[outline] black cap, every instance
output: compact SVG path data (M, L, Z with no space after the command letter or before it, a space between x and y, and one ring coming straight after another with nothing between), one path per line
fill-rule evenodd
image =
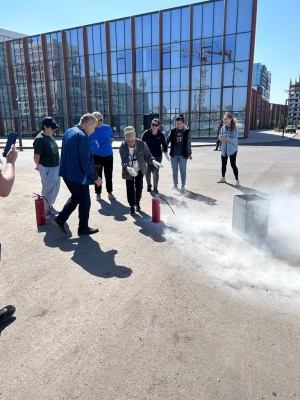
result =
M59 126L56 122L54 118L50 117L45 117L42 122L42 127L46 126L47 127L52 127L50 128L55 129L59 128Z

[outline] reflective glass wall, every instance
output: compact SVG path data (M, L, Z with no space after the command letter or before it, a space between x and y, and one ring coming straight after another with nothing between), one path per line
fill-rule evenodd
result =
M247 103L251 89L249 74L252 70L253 56L252 30L255 25L257 0L211 0L192 5L81 27L0 43L0 135L17 129L15 109L20 109L20 123L23 134L34 134L39 131L40 122L44 116L51 115L56 118L61 126L60 133L79 121L81 115L87 112L99 111L103 114L105 122L111 125L116 135L122 136L125 125L134 125L139 135L149 126L144 126L144 114L159 114L166 132L174 126L177 114L183 113L194 137L215 137L219 120L226 111L231 111L240 124L240 136L244 136L249 107Z

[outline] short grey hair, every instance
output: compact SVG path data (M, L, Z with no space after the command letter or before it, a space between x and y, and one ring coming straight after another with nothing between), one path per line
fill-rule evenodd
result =
M134 127L132 126L127 126L124 130L125 139L135 139L136 137L136 132Z
M88 113L84 114L81 118L79 123L80 125L84 125L88 123L92 123L96 125L98 122L97 118L92 114Z
M91 114L93 115L97 118L98 117L102 117L103 119L103 116L100 112L96 111Z

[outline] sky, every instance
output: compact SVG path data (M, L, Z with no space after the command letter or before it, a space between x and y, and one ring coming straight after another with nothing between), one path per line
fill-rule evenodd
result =
M152 0L148 2L139 0L114 0L110 6L107 2L96 0L72 0L67 1L59 0L51 0L51 2L44 0L0 0L0 28L31 35L43 33L115 19L199 2L201 1L167 0ZM294 82L300 76L299 25L296 18L300 13L300 0L258 0L255 51L254 62L265 64L272 75L271 92L270 102L284 104L287 97L285 90L289 88L290 79Z

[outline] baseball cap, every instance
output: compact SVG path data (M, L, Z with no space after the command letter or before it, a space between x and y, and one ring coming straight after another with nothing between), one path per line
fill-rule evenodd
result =
M42 121L42 128L43 126L50 127L53 129L55 129L59 128L59 126L56 122L54 118L50 117L45 117Z

